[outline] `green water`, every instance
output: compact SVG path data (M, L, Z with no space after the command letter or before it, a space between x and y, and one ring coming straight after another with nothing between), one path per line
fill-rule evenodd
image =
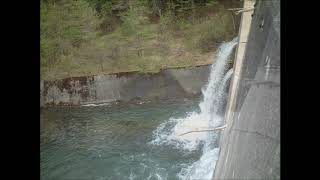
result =
M153 145L149 143L152 139L152 131L156 129L162 122L166 121L171 117L183 117L187 116L187 112L198 110L199 99L191 99L193 100L170 101L122 104L92 107L54 108L41 110L41 137L40 141L41 159L41 179L75 179L79 180L84 179L110 179L114 180L131 179L178 179L177 175L183 167L186 167L199 159L201 155L201 151L189 152L179 150L169 146L164 146Z

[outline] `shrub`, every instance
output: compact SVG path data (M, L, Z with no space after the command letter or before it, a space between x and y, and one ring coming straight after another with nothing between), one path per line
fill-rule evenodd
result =
M139 2L137 2L130 4L129 9L121 15L122 25L122 29L121 29L124 35L131 35L138 34L140 26L147 23L148 22L148 18L146 14L148 13L148 10L146 6L144 6L144 4L138 1Z
M78 48L82 43L91 39L95 37L95 32L97 25L99 21L95 11L90 7L88 2L81 0L75 1L61 0L59 1L48 1L50 2L41 1L40 38L40 49L41 65L45 66L49 66L57 62L62 54L67 55L74 48Z
M159 26L160 28L160 32L164 32L164 31L172 29L172 25L173 26L175 20L174 15L172 11L169 11L165 13L160 16Z
M219 44L231 38L235 35L235 33L232 26L231 17L227 15L223 15L221 16L217 16L207 21L206 21L199 25L199 29L201 33L200 37L197 43L198 49L199 47L202 52L209 52L216 48Z
M177 20L176 25L178 30L182 30L190 28L192 25L190 21L183 19L182 19L178 21Z

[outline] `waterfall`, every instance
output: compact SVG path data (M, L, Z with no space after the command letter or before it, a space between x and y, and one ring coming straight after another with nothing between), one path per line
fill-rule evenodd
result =
M224 104L226 100L225 88L226 88L228 84L227 83L233 73L233 69L231 68L225 75L222 81L221 85L218 90L217 94L218 98L217 96L218 101L217 102L216 101L217 105L216 107L218 108L215 113L217 114L222 112L223 115L224 113Z
M153 139L150 143L154 145L171 145L176 148L191 151L197 150L202 143L204 145L202 149L202 155L200 159L186 168L182 169L178 176L181 179L211 179L212 177L219 150L217 147L214 147L214 143L217 138L218 134L214 132L201 132L191 133L180 136L182 134L189 131L205 129L216 127L221 125L223 117L219 116L218 112L221 108L224 91L228 80L234 71L230 70L225 74L227 66L227 61L231 54L233 49L238 42L238 38L236 36L232 41L224 43L220 46L214 62L211 67L208 83L202 91L203 99L199 105L200 109L200 112L190 112L186 117L180 118L171 118L166 122L161 124L153 133Z

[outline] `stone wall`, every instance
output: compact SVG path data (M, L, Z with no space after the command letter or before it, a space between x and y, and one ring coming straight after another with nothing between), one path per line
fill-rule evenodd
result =
M162 70L158 73L144 73L144 74L135 72L111 74L109 75L101 75L85 77L76 77L53 81L40 81L40 106L61 105L79 105L111 102L116 100L127 101L136 98L157 98L161 99L172 98L180 98L188 96L197 95L201 94L201 88L206 84L211 65L202 66L189 68L171 69Z

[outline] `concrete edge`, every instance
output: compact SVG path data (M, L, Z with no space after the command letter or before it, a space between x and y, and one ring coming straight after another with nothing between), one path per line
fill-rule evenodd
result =
M236 47L235 59L234 68L233 66L234 72L232 78L230 82L230 88L228 94L228 98L224 119L224 124L227 124L227 128L223 131L228 131L230 128L229 123L233 116L236 103L237 91L239 84L239 80L240 78L243 61L246 50L247 42L249 36L252 18L253 11L249 11L247 12L243 12L241 16L241 20L239 30L239 42L237 48ZM256 1L254 0L244 0L243 4L243 8L253 8ZM212 179L214 179L215 172L214 171ZM219 161L219 156L217 161L216 164L217 165ZM221 141L220 139L220 148L221 146ZM221 140L223 137L221 135Z

